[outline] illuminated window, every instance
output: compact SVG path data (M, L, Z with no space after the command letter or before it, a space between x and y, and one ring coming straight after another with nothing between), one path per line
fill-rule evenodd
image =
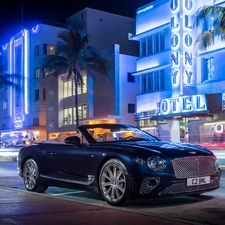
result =
M203 68L204 66L202 77L202 82L208 80L210 80L214 78L214 57L209 57L211 58L207 58L203 59Z
M164 70L158 70L160 71L155 71L150 73L144 74L142 76L142 85L141 83L142 89L142 93L155 91L159 90L163 90L165 87L165 77Z
M35 68L35 79L36 79L40 78L40 68L38 67L39 68Z
M72 108L67 108L65 109L64 110L64 115L63 116L64 120L63 118L64 124L64 125L68 125L73 124L73 119L72 121L73 116L72 112Z
M71 80L67 81L64 81L63 86L63 96L64 98L72 96L73 86L73 81Z
M3 107L2 105L4 111L5 110L8 108L8 100L7 99L3 99Z
M39 45L36 45L35 48L35 57L38 56L39 56Z
M83 84L80 84L78 87L78 94L82 94L87 92L87 76L82 76L83 82Z
M55 46L53 45L44 44L43 47L43 53L46 54L51 55L55 55Z
M63 119L64 125L68 125L75 124L76 122L76 109L75 107L71 107L69 108L65 108L63 112ZM85 104L86 105L79 106L78 109L79 119L83 119L87 118L87 105Z
M65 82L64 80L63 87L63 96L64 98L69 97L73 95L74 97L75 93L75 88L74 81L72 80L66 80ZM87 93L87 76L83 76L82 78L83 80L83 84L79 84L78 87L78 94L82 94Z
M54 69L44 68L44 74L43 72L44 76L45 77L50 74L54 73L56 71Z

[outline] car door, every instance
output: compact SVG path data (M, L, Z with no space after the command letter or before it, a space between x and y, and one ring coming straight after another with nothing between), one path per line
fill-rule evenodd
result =
M84 183L88 182L89 177L93 171L92 166L93 164L91 163L92 159L92 154L88 151L88 147L84 146L79 146L73 145L63 144L61 145L57 145L48 152L48 169L49 173L48 175L60 180L67 180L76 183Z

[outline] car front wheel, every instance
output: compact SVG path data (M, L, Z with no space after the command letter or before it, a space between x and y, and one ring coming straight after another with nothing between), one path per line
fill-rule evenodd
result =
M130 192L128 174L127 170L125 166L120 160L115 159L111 159L105 163L100 171L99 182L100 191L103 197L110 205L117 206L124 204L128 199L130 195Z
M27 190L29 191L38 192L40 193L45 191L46 189L47 191L48 186L42 184L41 179L40 181L40 176L38 167L36 162L32 159L28 159L25 163L25 164L23 168L23 176L24 184Z

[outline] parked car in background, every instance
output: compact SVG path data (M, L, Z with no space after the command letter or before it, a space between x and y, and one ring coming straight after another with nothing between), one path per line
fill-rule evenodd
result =
M99 192L108 203L114 206L122 205L133 197L145 197L145 198L175 195L196 195L219 188L220 184L221 171L216 156L209 150L203 147L187 143L174 143L162 141L134 126L118 124L95 124L91 125L83 125L78 127L79 134L66 138L65 143L61 143L53 141L45 141L21 148L18 155L18 173L23 179L25 187L28 191L43 192L50 186L64 187Z

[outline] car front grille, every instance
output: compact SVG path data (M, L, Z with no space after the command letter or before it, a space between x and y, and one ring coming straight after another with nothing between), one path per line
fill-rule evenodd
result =
M215 161L214 157L208 156L191 156L189 157L181 158L177 158L172 160L172 164L174 171L175 178L180 179L185 179L195 177L199 177L215 175L217 171L216 170ZM211 177L211 180L209 184L200 185L192 186L186 186L186 179L178 183L174 183L164 189L160 191L159 195L181 194L188 193L190 194L195 192L199 192L212 189L219 187L219 177ZM161 182L160 177L146 177L143 181L140 190L140 194L150 194Z
M196 156L196 157L177 158L173 160L172 161L174 172L176 178L183 178L196 177L201 176L212 175L216 173L215 161L213 157L209 156L204 157L200 156Z
M186 184L184 182L180 183L176 183L171 185L163 190L159 193L159 196L164 195L182 194L186 193L191 194L196 193L194 192L199 192L207 190L214 189L219 187L219 179L220 178L216 177L212 179L211 178L211 183L202 185L190 186L186 186Z

